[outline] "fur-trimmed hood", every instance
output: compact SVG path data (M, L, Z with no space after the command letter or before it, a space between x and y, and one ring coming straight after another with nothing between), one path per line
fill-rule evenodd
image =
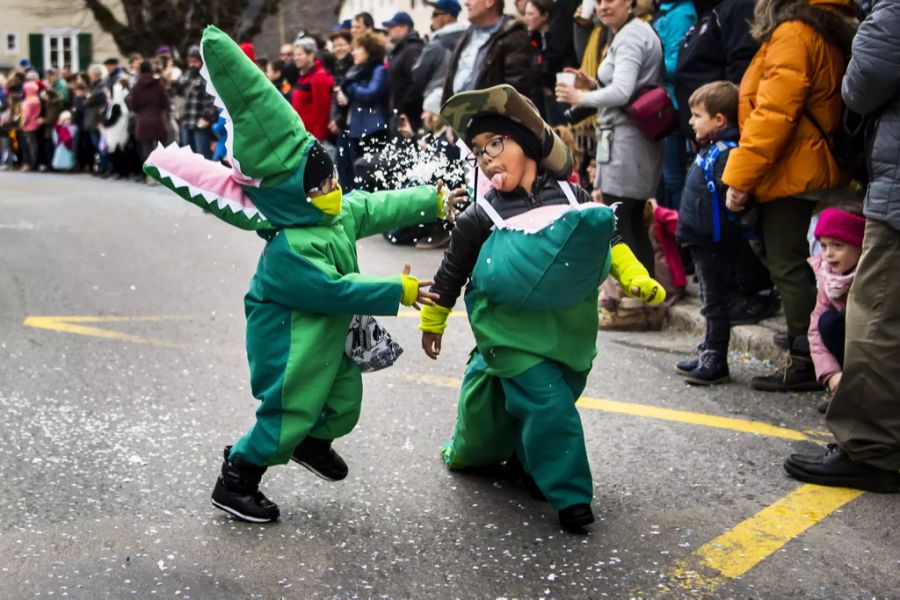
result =
M816 30L827 42L832 43L839 47L844 55L849 58L851 50L852 41L859 23L857 17L857 12L854 0L782 0L780 7L776 8L776 26L791 21L801 21ZM766 42L774 29L758 41Z

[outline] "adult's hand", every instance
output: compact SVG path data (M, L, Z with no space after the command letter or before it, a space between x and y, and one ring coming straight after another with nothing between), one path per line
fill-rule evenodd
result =
M563 83L557 83L555 89L556 101L569 104L573 106L577 106L581 104L582 91L571 85Z
M575 87L584 90L589 90L594 88L597 84L596 80L583 71L572 67L565 67L563 71L566 73L570 73L575 74Z
M726 207L733 212L739 212L743 211L749 197L747 193L734 189L736 188L729 187L726 194Z

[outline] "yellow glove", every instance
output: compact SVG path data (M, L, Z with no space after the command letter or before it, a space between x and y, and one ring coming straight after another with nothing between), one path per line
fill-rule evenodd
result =
M651 277L645 267L640 263L631 250L625 243L615 244L611 249L611 266L610 273L620 284L627 296L635 297L632 288L637 287L639 291L637 297L652 305L660 304L665 300L666 294L663 286Z
M420 323L419 329L424 332L443 334L446 328L451 309L446 307L435 304L436 305L424 305L421 310Z
M419 283L418 279L406 274L401 274L402 291L400 303L405 306L412 306L417 301L419 293Z

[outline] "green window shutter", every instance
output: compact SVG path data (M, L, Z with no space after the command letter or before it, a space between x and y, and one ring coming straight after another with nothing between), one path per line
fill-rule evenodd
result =
M82 72L87 70L93 59L92 38L92 33L80 33L77 35L78 51L78 61L77 70ZM73 66L73 71L76 71L74 64Z
M43 54L43 34L29 34L29 59L33 68L42 74L44 69Z

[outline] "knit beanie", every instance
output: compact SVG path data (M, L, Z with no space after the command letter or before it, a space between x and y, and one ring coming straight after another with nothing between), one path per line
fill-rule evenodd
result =
M854 247L862 247L865 225L865 219L840 209L834 208L828 208L821 213L814 232L815 238L827 237L835 239Z
M542 157L542 146L540 141L530 129L508 118L495 114L483 114L474 118L468 128L469 142L481 133L490 132L499 135L508 135L522 148L525 155L529 158L539 162Z
M303 181L304 191L307 193L314 189L319 187L322 182L334 175L335 167L330 157L320 143L316 142L312 146L309 151L303 177Z

